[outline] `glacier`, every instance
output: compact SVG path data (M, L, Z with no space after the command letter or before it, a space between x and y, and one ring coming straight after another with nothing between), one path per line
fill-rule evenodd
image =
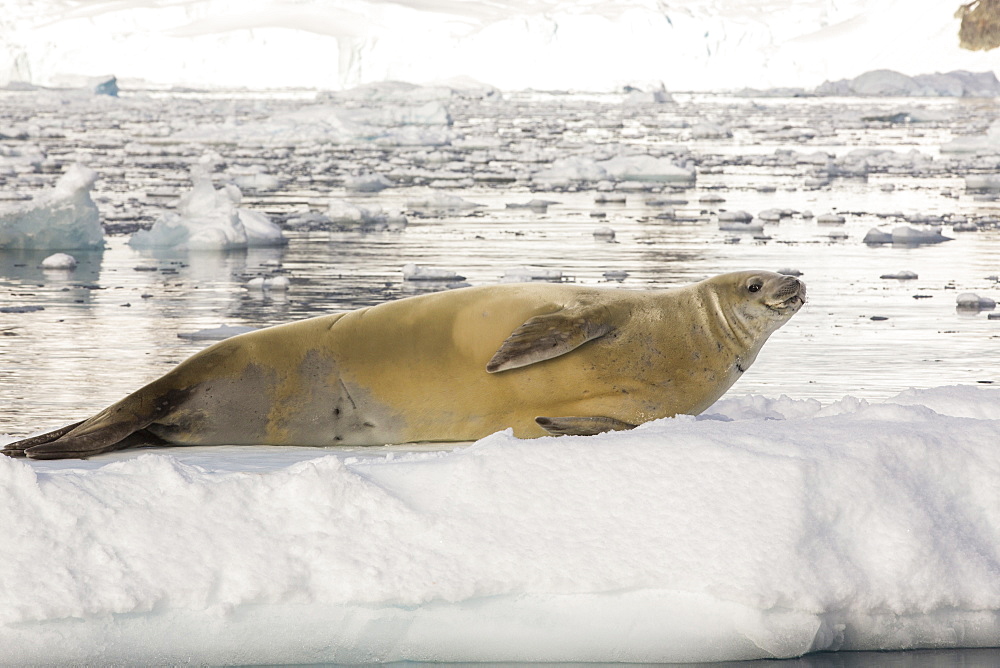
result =
M102 75L113 71L124 90L141 79L147 85L298 87L334 90L389 80L425 83L466 76L506 89L607 90L633 84L656 90L704 90L814 86L882 67L913 75L952 70L991 71L1000 63L1000 52L971 52L958 47L957 0L813 0L791 3L774 0L693 0L682 3L642 0L576 2L571 0L436 2L432 0L401 0L392 3L363 0L281 2L277 0L247 0L236 10L229 0L179 0L164 4L130 1L110 3L68 3L63 0L39 0L7 8L0 22L0 84L15 81L54 86L67 81L67 75Z

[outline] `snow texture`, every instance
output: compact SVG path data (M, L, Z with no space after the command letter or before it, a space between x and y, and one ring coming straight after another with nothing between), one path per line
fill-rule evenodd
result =
M393 661L695 661L797 656L814 650L1000 646L1000 449L1000 390L985 387L955 386L910 391L879 405L848 397L834 403L755 396L722 399L705 416L659 420L627 432L523 441L501 432L469 446L437 451L227 447L125 452L82 461L38 462L0 458L0 500L5 526L0 558L0 663L236 664Z

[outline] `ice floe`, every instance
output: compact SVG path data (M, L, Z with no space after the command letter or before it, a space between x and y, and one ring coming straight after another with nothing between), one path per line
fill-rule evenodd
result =
M702 416L660 420L627 432L523 441L501 432L468 446L422 451L244 447L180 448L103 455L86 462L49 463L0 458L0 493L15 510L5 519L9 540L0 542L0 662L12 664L91 663L341 663L411 661L580 661L685 662L791 657L818 651L995 646L1000 642L1000 586L996 581L1000 412L996 388L953 386L905 392L880 404L846 397L832 403L755 395L724 398Z

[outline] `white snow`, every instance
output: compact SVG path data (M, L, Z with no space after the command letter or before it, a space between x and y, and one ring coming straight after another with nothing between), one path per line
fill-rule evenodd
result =
M66 4L61 0L39 0L7 7L0 29L0 83L16 80L55 86L61 73L100 75L113 71L124 90L136 79L162 84L341 89L367 83L394 80L427 83L464 75L506 89L620 90L627 84L647 90L696 90L815 86L879 68L910 75L958 70L981 72L998 69L1000 52L968 52L958 47L956 4L934 0L812 0L790 3L773 0L695 0L674 4L637 0L580 3L573 0L473 0L459 3L415 0L387 3L362 0L282 2L278 0L248 0L236 6L227 0L177 0L167 3L126 2Z
M97 207L89 194L98 178L95 171L75 163L65 171L53 187L42 192L29 202L0 205L0 249L103 249L104 237Z
M879 405L848 397L833 403L756 396L725 398L701 417L659 420L628 432L523 441L501 432L467 447L350 450L252 447L182 448L115 453L84 461L37 462L0 458L0 504L5 518L0 557L0 663L342 663L405 660L464 661L704 661L796 656L811 651L1000 645L1000 448L1000 389L960 386L908 392Z
M170 248L180 250L223 250L262 246L277 246L286 243L281 230L265 214L239 207L243 195L237 186L228 183L217 190L201 166L196 166L192 171L193 190L181 196L176 213L168 210L154 224L150 230L139 230L132 235L128 244L139 249Z

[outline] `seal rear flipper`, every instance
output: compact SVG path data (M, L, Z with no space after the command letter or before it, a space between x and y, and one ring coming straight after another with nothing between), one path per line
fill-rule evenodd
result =
M601 416L568 416L564 417L536 417L535 422L549 433L555 435L594 435L610 431L626 430L634 428L636 425L612 418Z
M125 429L120 425L113 425L106 427L102 427L80 435L67 435L52 441L23 448L23 455L33 459L83 458L107 452L135 447L169 445L167 442L144 429L128 433L123 437L119 437Z
M521 367L563 355L590 341L602 337L615 329L610 311L606 306L584 305L572 305L552 313L535 316L527 320L510 334L487 364L486 371L493 373Z
M12 457L25 457L25 449L35 446L52 442L80 426L85 421L79 421L56 430L24 439L5 445L0 452L4 455Z

